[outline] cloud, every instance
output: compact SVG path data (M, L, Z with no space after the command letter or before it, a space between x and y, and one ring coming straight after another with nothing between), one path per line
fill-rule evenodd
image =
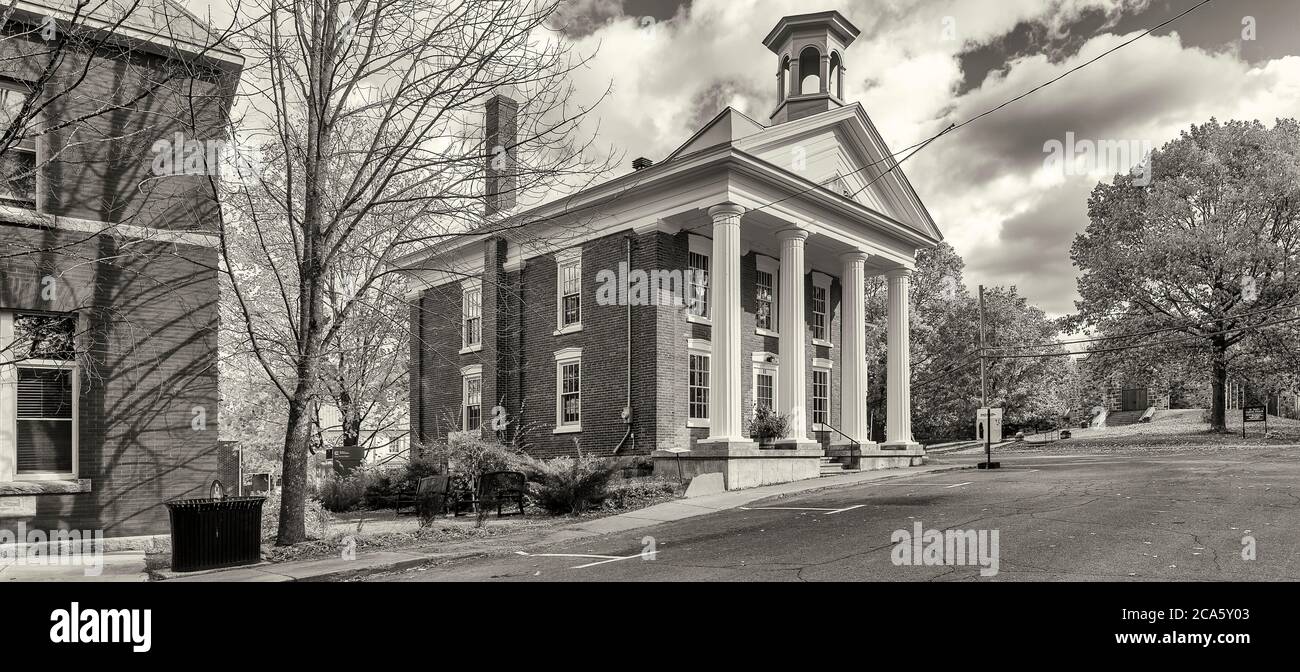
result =
M1300 55L1246 62L1232 46L1190 46L1176 33L1149 36L1039 92L938 141L903 166L946 237L968 261L968 284L1011 284L1054 316L1072 310L1075 274L1067 253L1074 235L1086 227L1086 198L1101 175L1064 176L1045 169L1044 143L1072 132L1080 139L1145 141L1157 146L1210 117L1271 120L1300 111ZM860 101L895 151L927 138L952 122L968 119L1048 80L1134 36L1133 27L1159 22L1134 15L1169 8L1146 0L933 0L913 2L830 2L817 8L837 8L863 31L846 53L846 99ZM598 109L600 140L632 156L662 159L728 103L761 122L767 120L775 104L776 58L760 42L781 16L809 11L806 3L793 1L697 0L667 20L651 21L598 8L598 2L583 2L595 28L574 33L573 44L579 53L599 52L576 84L581 92L596 96L612 83L614 92ZM1013 35L1025 25L1033 27L1033 43ZM1235 35L1240 29L1235 18L1222 30ZM1185 23L1189 31L1215 32L1199 24ZM969 57L979 50L979 64Z

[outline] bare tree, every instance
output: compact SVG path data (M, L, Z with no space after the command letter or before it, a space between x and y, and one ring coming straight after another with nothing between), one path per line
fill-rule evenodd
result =
M384 292L382 280L397 272L390 262L413 249L474 230L521 226L502 215L483 216L483 175L493 155L479 130L485 99L506 90L519 99L517 144L502 148L522 202L571 179L588 180L594 170L584 143L574 141L579 121L589 109L573 106L567 75L584 63L545 24L558 2L507 2L499 0L262 0L246 24L248 67L242 101L247 107L243 130L259 142L266 168L252 184L240 184L221 208L229 290L250 352L289 405L282 460L283 492L278 544L293 544L306 538L303 518L313 409L328 363L350 347L340 336L365 305Z

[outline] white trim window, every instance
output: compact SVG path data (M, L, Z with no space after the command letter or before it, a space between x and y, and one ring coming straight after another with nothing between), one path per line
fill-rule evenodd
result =
M77 317L71 314L0 312L0 481L27 480L64 480L77 478L79 457L79 401L80 379L75 348Z
M480 431L482 424L482 373L481 364L462 368L462 402L461 427L463 431L471 432Z
M775 409L776 393L778 382L779 369L777 356L773 353L765 352L755 352L752 356L753 369L752 376L752 395L753 407L750 413L757 414L758 408L765 406L770 409Z
M709 323L709 284L711 240L700 236L691 235L689 238L687 295L688 321Z
M829 302L831 277L820 273L813 273L810 294L810 303L812 316L811 323L812 340L814 345L830 347L832 345L829 334L830 319Z
M580 331L582 327L582 300L581 296L582 280L581 248L573 248L556 254L557 272L556 298L557 304L557 326L556 335Z
M556 373L556 426L553 433L581 432L581 370L582 348L566 348L555 353Z
M756 259L755 294L755 317L756 333L768 336L777 336L777 284L779 276L779 261L759 254Z
M829 391L830 387L830 370L826 368L818 368L814 367L811 371L812 392L811 396L812 408L811 419L814 431L820 431L824 425L829 425L830 401Z
M24 128L11 146L0 159L0 202L16 202L30 206L36 203L36 169L38 162L34 139L28 135L28 129ZM0 128L8 129L20 112L28 94L28 87L12 80L0 80Z
M482 286L481 281L467 281L462 284L462 353L481 350L482 344Z
M710 381L711 346L710 342L697 339L688 339L688 385L687 389L688 409L687 427L710 427L709 403Z

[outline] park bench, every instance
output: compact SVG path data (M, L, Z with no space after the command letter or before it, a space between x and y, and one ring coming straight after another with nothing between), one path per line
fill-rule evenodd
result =
M506 471L485 473L479 480L476 494L458 499L454 508L455 515L459 515L467 508L496 506L498 518L502 516L505 503L517 506L519 515L524 515L524 497L526 493L526 475L520 472Z
M398 493L396 502L395 515L402 515L403 506L409 505L412 509L407 513L418 513L423 503L427 501L434 507L434 512L443 511L447 509L449 497L451 493L451 477L444 476L430 476L420 478L415 487Z

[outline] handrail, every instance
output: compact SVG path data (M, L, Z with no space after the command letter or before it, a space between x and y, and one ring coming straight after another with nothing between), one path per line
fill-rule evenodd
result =
M852 446L861 448L860 442L844 433L840 430L829 423L823 422L816 424L829 428L846 439L848 439Z

